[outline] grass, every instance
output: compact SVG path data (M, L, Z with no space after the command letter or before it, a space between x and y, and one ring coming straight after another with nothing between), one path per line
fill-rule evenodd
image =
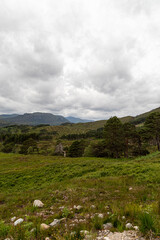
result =
M160 183L160 153L156 152L145 157L139 157L135 159L116 159L94 158L68 158L34 155L29 155L25 156L21 155L0 153L0 214L1 218L0 229L0 239L13 235L15 239L42 239L46 236L50 236L53 239L72 239L69 234L75 231L78 239L80 230L87 230L95 234L97 229L101 229L106 222L112 222L115 230L119 231L123 231L127 221L140 226L141 231L145 234L150 231L154 232L155 234L159 234L160 209L159 197ZM65 218L65 221L55 228L49 230L41 233L39 225L42 223L50 224L55 218ZM24 223L18 228L13 227L10 219L14 216L24 218ZM38 209L33 207L33 200L40 199L44 204L44 209ZM95 213L104 213L104 219L98 219ZM72 206L81 205L82 209L78 211ZM33 233L29 232L34 228L37 230ZM144 214L145 211L149 212L149 216ZM122 216L126 216L126 220L122 220ZM95 208L90 207L95 204ZM63 206L65 208L59 209Z

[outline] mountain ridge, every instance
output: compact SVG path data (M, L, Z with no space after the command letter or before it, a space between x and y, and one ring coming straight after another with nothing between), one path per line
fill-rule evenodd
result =
M0 126L15 125L31 125L48 124L52 126L58 126L62 124L68 123L81 124L89 124L92 126L94 125L102 128L107 120L101 120L95 121L83 119L78 118L70 116L68 117L64 117L60 115L55 115L51 113L33 112L35 113L26 113L22 115L14 114L4 114L0 115ZM123 122L121 123L130 122L138 126L138 125L143 124L145 120L148 115L154 112L160 112L160 107L151 110L147 112L134 116L136 117L130 116L121 117L120 120Z

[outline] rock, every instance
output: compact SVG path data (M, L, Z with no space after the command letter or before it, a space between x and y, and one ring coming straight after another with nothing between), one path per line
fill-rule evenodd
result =
M50 238L48 237L46 237L45 240L50 240Z
M130 229L133 228L132 224L131 223L127 223L126 225L126 229Z
M111 223L105 223L107 224L103 224L104 229L109 230L112 228L113 228L113 224Z
M90 233L86 230L81 230L80 233L84 235L88 235Z
M16 226L20 224L24 221L22 218L17 219L14 223L14 226Z
M100 218L103 218L105 216L102 214L98 214L99 219Z
M17 219L16 218L15 216L11 218L12 223L13 222Z
M108 237L104 237L104 240L110 240L110 238Z
M122 220L125 220L127 218L124 216L122 216Z
M78 205L77 207L75 204L73 208L77 210L83 209L82 208L82 206Z
M93 236L91 235L86 235L85 238L85 240L92 240L93 238Z
M46 230L50 228L50 226L44 223L43 222L40 226L41 231L42 230Z
M61 210L61 211L66 207L62 206L58 208Z
M32 233L36 231L36 228L34 228L29 231Z
M91 208L94 209L97 207L95 205L91 205Z
M36 207L43 207L45 205L39 200L34 200L33 206Z
M139 231L139 227L137 226L132 227L137 231Z
M130 186L129 191L133 190L132 186L131 188Z
M60 222L60 220L58 219L54 219L54 221L53 222L49 224L52 228L53 227L59 224Z
M75 232L71 232L70 235L73 236L77 233L74 231Z

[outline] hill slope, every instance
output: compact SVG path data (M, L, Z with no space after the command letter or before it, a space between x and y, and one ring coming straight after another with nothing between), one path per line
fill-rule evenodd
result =
M37 112L35 113L27 113L23 115L20 115L12 117L7 117L0 120L0 124L2 125L6 124L5 125L9 124L8 125L14 124L19 125L37 125L44 124L55 125L59 125L64 123L69 122L67 119L62 116L56 115L54 115L50 113L43 113Z
M80 123L93 122L92 120L82 119L70 116L65 118L72 123Z

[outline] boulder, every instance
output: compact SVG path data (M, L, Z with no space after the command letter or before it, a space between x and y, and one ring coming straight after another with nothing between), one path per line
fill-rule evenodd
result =
M89 235L89 232L86 230L81 230L80 233L81 234L85 235L83 236Z
M15 216L11 218L12 223L13 222L17 219L16 218Z
M132 227L137 231L139 231L139 227L137 226Z
M46 230L50 228L50 226L44 223L43 222L40 226L41 231L42 230Z
M53 227L59 224L60 222L60 220L58 219L54 219L54 221L53 222L49 224L52 228Z
M34 200L33 205L35 207L43 207L45 205L39 200Z
M100 218L103 218L104 216L104 215L100 213L101 214L98 214L99 219Z
M131 223L127 223L126 225L126 229L130 229L133 228L132 224Z
M81 210L82 208L82 206L78 205L77 207L75 204L73 208L77 210Z
M111 223L105 223L107 224L103 224L104 229L107 230L111 230L109 229L113 228L113 224Z
M17 219L14 223L14 226L16 226L20 224L24 221L22 218Z

